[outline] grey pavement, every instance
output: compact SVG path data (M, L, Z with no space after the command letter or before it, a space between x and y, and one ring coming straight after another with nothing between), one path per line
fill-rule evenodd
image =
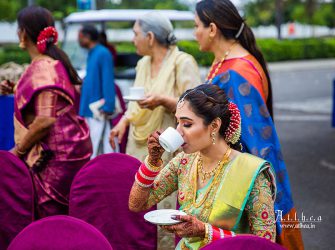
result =
M334 249L335 239L332 234L335 230L335 197L333 193L335 189L335 128L331 128L331 122L333 99L333 80L335 76L335 59L317 60L293 62L273 63L269 64L273 90L274 104L274 118L289 176L298 219L313 219L318 218L322 221L303 222L301 228L306 249Z
M283 72L299 70L305 70L326 69L331 69L335 70L335 59L331 58L332 59L321 59L309 60L293 61L289 61L279 62L269 63L268 65L270 72Z

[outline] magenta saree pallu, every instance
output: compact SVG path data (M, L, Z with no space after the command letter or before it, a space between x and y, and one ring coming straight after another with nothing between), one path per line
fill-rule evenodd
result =
M70 82L66 71L62 64L58 61L45 59L33 62L19 80L15 94L15 113L14 117L15 129L15 143L18 145L27 132L29 124L26 124L25 115L30 115L34 116L34 114L27 114L29 109L24 109L28 106L34 105L34 97L43 90L52 90L63 98L62 108L66 103L66 108L61 109L61 112L56 114L56 121L47 135L37 144L31 148L24 160L32 170L36 163L41 156L41 152L46 152L49 158L42 169L34 169L33 174L37 197L37 208L39 217L44 217L50 215L67 213L69 189L75 174L90 158L92 150L89 134L89 130L84 120L76 115L75 104L75 90L73 86ZM57 102L55 110L59 110Z

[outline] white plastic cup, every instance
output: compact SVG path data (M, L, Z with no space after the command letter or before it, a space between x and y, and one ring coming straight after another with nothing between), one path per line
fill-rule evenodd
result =
M175 152L184 142L183 138L177 130L171 127L168 127L159 137L159 142L162 147L168 152L171 153Z

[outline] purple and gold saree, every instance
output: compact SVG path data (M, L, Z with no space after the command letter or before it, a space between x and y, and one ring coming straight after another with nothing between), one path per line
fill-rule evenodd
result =
M67 72L61 62L50 59L43 59L33 62L27 69L18 82L15 94L15 111L14 115L15 135L15 143L19 144L29 130L29 126L37 116L44 116L56 118L56 122L52 126L47 135L31 148L25 157L24 160L29 167L33 166L39 158L42 152L51 152L51 157L44 168L37 171L32 171L37 197L37 205L38 217L44 217L50 215L67 213L69 189L73 179L78 170L89 160L92 152L92 148L89 135L89 130L84 120L77 115L75 107L75 90L69 79Z

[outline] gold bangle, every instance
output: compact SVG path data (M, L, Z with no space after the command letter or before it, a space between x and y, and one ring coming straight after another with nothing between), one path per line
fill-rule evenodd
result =
M21 151L19 150L19 146L17 143L15 147L16 152L20 155L24 155L28 152L26 151Z
M159 171L160 170L163 163L164 162L160 159L159 158L160 164L159 166L156 166L150 163L149 160L149 158L147 161L149 169L155 172Z
M207 244L208 244L208 234L209 230L208 227L208 223L205 223L205 232L204 243Z

